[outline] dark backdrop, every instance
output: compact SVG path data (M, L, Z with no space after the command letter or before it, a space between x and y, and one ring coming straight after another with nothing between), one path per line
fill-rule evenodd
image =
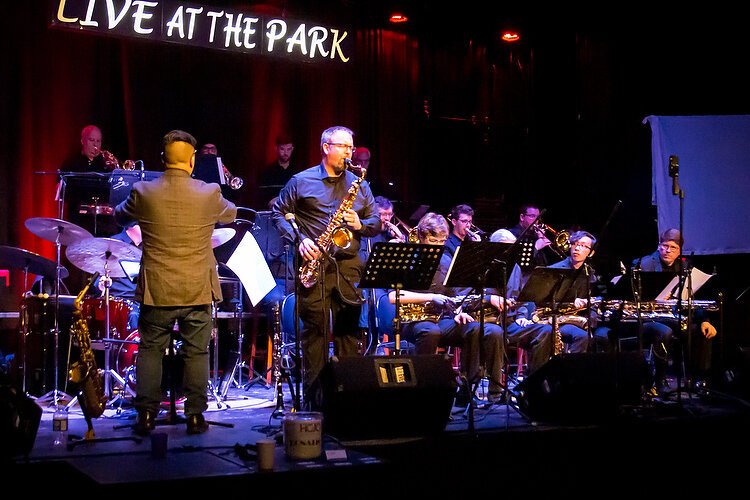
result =
M364 0L270 2L257 8L293 18L340 22L352 27L356 42L352 63L345 66L304 64L170 44L111 38L50 29L46 2L13 2L2 8L6 22L0 36L4 54L0 76L0 215L0 242L54 258L54 245L31 234L23 225L29 217L56 217L59 210L53 199L56 177L53 173L65 157L78 149L80 128L91 122L103 128L104 147L121 159L143 160L148 170L159 170L160 138L173 127L190 131L201 142L214 142L231 173L246 180L236 199L241 205L258 209L253 190L261 170L273 159L274 137L287 131L295 138L294 164L307 167L319 161L319 133L332 124L344 124L356 130L356 144L367 145L374 153L369 176L381 184L392 182L397 215L405 220L422 203L445 215L453 204L466 202L478 209L474 222L488 232L516 222L518 204L531 199L547 209L546 221L557 229L578 225L599 235L618 200L623 202L603 236L594 264L604 274L657 247L655 210L650 204L650 130L641 122L646 115L750 114L749 83L744 63L749 45L744 29L736 29L742 15L720 9L653 15L634 6L606 13L539 9L531 13L490 14L498 6L478 6L461 10L439 9L428 2L410 2L416 22L407 27L389 28L378 20L382 11ZM720 273L716 280L732 303L750 282L745 255L701 258L699 268ZM495 36L501 20L513 20L526 37L515 45L502 45ZM726 339L745 342L747 298L728 334ZM20 278L15 274L4 296L5 310L13 308ZM238 8L247 2L210 2Z

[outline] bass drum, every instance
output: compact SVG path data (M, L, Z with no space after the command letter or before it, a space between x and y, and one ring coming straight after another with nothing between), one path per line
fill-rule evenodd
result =
M140 340L139 330L132 331L118 349L115 368L132 390L137 392L136 365ZM172 358L167 350L162 360L162 378L161 387L164 395L168 397L170 376L174 378L176 390L176 395L178 398L182 397L182 380L184 368L184 363L180 351L181 342L174 339L174 363L171 363Z

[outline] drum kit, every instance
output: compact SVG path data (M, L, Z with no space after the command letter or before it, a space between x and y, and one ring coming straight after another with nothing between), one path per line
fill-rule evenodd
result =
M44 309L49 301L54 303L54 323L49 330L53 337L54 387L36 400L40 402L49 400L56 407L65 399L69 407L77 399L60 391L59 368L61 320L59 305L61 300L68 297L60 294L62 279L69 277L69 272L61 263L61 247L66 246L65 255L71 263L84 272L102 275L103 297L83 298L80 316L87 321L92 342L104 349L104 386L106 397L112 396L113 381L119 385L118 398L128 393L134 395L135 381L134 366L140 339L137 328L128 328L129 316L135 305L132 301L109 295L110 278L127 278L120 261L140 263L142 251L135 246L113 238L95 237L87 230L65 220L53 218L35 217L26 220L25 225L34 235L54 243L56 248L56 262L24 249L0 245L0 267L22 270L24 291L29 290L28 275L33 274L44 280L54 281L54 296L43 295L35 296L29 291L24 294L21 310L28 309L25 317L37 317L33 310L38 310L37 299L45 302ZM25 345L33 319L22 323L21 341L23 356L19 363L23 391L29 393L32 376L29 372L32 364ZM214 229L211 241L212 249L222 245L235 236L235 229L229 228ZM111 351L116 350L116 362L111 364ZM41 378L46 380L48 374L44 373ZM42 386L42 390L46 390L46 381Z
M52 353L54 378L52 390L38 397L37 401L49 401L57 408L66 399L69 406L76 399L60 391L59 368L61 323L60 306L61 300L68 297L60 294L62 279L69 277L69 272L61 263L61 247L67 247L66 254L70 262L83 271L94 274L98 273L107 278L124 277L124 272L118 264L120 260L140 261L141 249L118 240L107 238L95 238L89 231L62 219L38 217L26 220L25 225L34 235L54 243L56 248L56 262L24 249L4 246L0 248L0 266L22 270L24 274L23 285L25 290L29 290L28 273L33 274L54 282L54 297L41 293L38 297L29 292L25 292L21 308L24 313L22 317L21 348L23 354L19 368L24 372L21 376L23 392L29 392L31 383L31 355L26 345L30 337L28 329L33 328L32 322L39 319L35 311L39 309L35 304L37 299L45 302L44 311L48 300L54 303L53 324L50 329L53 339ZM109 367L109 351L113 342L127 342L119 337L127 337L127 317L132 307L131 301L109 297L109 289L106 285L103 298L83 300L82 314L90 325L92 339L103 341L105 353L105 392L109 396L110 381L108 377L112 375L125 386L125 381ZM41 376L44 381L41 387L46 389L46 373ZM111 282L106 278L103 283L107 285ZM110 325L116 325L114 331Z

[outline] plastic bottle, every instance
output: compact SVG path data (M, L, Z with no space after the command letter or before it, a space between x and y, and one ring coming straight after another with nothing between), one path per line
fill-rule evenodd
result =
M53 432L54 436L53 447L66 447L68 439L68 413L64 407L58 407L53 415Z

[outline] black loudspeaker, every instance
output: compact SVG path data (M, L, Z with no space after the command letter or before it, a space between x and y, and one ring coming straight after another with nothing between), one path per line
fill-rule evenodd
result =
M2 451L0 458L6 459L22 455L28 455L32 449L35 441L42 415L42 409L34 400L11 386L2 384L0 388L0 439Z
M441 355L416 355L412 356L359 356L334 359L327 364L321 376L323 387L323 432L342 440L390 439L408 437L419 437L437 434L444 430L450 415L457 386L456 375L449 358Z
M625 405L636 405L640 403L648 376L647 365L641 352L622 352L618 353L586 353L566 354L555 357L530 375L515 387L519 409L523 414L536 421L553 421L571 423L585 423L611 419L617 416Z

